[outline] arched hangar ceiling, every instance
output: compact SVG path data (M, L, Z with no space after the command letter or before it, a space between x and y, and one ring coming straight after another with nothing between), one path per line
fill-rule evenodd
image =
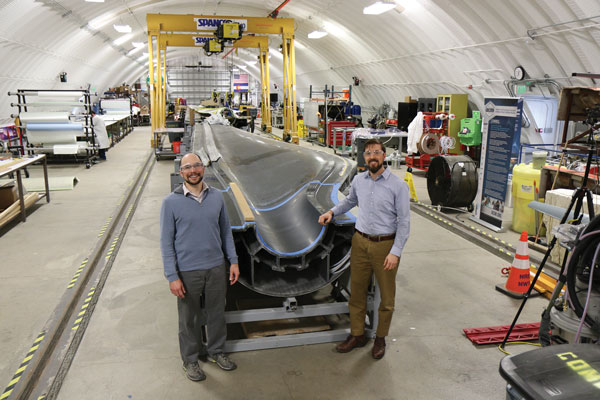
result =
M380 15L364 15L362 9L375 0L290 0L282 9L278 17L295 18L297 89L299 98L307 97L309 85L347 87L355 76L361 80L360 86L353 88L354 100L367 108L386 102L393 104L405 96L430 97L440 93L469 93L472 102L479 105L485 95L507 95L504 85L517 65L522 65L531 78L554 78L563 85L594 85L589 79L570 78L573 72L600 72L600 1L591 0L397 0L397 8ZM135 50L132 42L147 42L146 13L252 16L265 17L281 4L282 0L211 0L189 1L165 0L107 0L100 2L77 0L0 0L0 92L6 93L20 88L49 89L91 87L100 92L109 87L147 76L146 49ZM248 49L225 59L216 55L208 59L195 48L175 48L168 51L168 65L181 65L192 62L242 66L255 76L259 76L256 64L251 66L255 53ZM281 82L281 65L276 52L281 40L273 35L270 40L272 52L272 83ZM131 25L131 36L118 45L112 42L123 35L115 31L113 24ZM3 94L0 98L0 119L11 114L10 98ZM307 39L308 33L318 29L326 30L328 35L320 39ZM57 77L62 72L68 72L68 83L61 83ZM542 95L548 90L540 87Z

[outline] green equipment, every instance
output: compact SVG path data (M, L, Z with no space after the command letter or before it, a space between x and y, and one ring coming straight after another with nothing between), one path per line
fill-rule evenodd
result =
M479 111L473 111L472 118L465 118L461 120L460 130L458 133L458 137L462 145L469 146L476 146L481 145L482 137L481 131L482 123Z

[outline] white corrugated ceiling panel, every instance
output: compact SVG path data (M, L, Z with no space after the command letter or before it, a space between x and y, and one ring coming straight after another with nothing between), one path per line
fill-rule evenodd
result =
M408 95L415 97L432 97L441 92L468 92L472 102L480 105L484 96L508 94L504 88L504 80L509 79L515 66L523 65L531 78L554 77L561 85L592 85L591 80L569 78L572 72L600 72L600 18L590 18L600 15L600 2L594 0L396 0L401 7L378 16L362 15L362 8L372 2L363 0L290 0L278 16L296 18L296 40L303 46L296 51L296 63L298 98L306 97L310 85L321 88L326 84L340 88L348 86L354 76L361 78L361 85L353 88L354 99L365 107L376 107L383 102L394 104ZM132 48L131 41L147 42L145 29L146 13L265 16L279 5L282 1L222 0L187 1L165 0L107 0L103 3L90 3L83 0L21 0L17 1L0 1L0 93L19 88L70 88L90 85L100 90L147 75L145 60L137 61L142 51L126 57ZM206 60L198 48L168 49L168 63ZM245 64L257 54L249 50L219 61L243 65L255 76L259 75L258 67ZM131 39L119 46L112 45L112 41L121 35L112 28L113 24L129 24L133 30ZM273 83L281 85L281 57L271 57L271 75ZM307 39L308 33L319 28L327 29L330 35L318 40ZM8 96L0 96L0 116L6 116L10 111ZM106 23L97 29L87 28L87 22L103 17ZM58 74L63 71L68 72L68 83L59 83ZM273 36L270 41L272 50L279 46L280 39Z

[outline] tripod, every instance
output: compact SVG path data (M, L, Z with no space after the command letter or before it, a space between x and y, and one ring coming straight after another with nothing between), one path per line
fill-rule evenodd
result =
M573 138L571 141L577 140L587 135L588 156L584 175L581 187L577 188L573 194L569 205L561 219L560 224L564 224L567 220L574 207L573 224L576 225L580 223L583 216L582 208L584 197L587 201L588 213L591 221L594 217L594 209L591 191L587 187L588 181L593 155L596 150L595 141L593 140L594 124L590 123L592 126L589 130ZM503 350L529 297L557 241L557 237L555 235L550 243L533 279L528 290L525 294L522 302L500 347ZM564 273L569 250L567 249L562 263L556 288L550 301L548 308L544 311L543 318L549 317L549 313L555 300L560 292L566 281L566 277Z

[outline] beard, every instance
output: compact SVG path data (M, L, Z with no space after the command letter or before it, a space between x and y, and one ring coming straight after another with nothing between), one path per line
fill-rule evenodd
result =
M376 173L382 168L383 164L384 163L380 163L376 160L370 160L368 163L368 168L370 172L374 174ZM375 161L373 164L372 161Z
M203 176L202 174L196 174L198 175L197 181L191 180L190 177L184 177L184 181L188 184L192 186L196 186L202 184Z

